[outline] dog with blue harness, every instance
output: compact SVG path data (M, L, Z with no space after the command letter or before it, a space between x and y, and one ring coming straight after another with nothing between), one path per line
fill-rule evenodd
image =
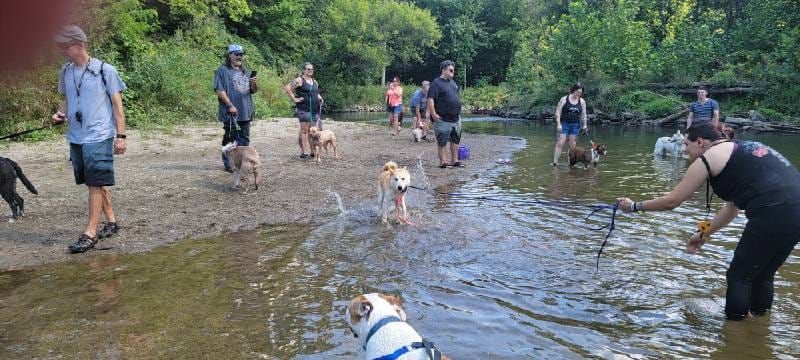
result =
M375 293L356 296L351 302L346 311L346 320L351 331L355 337L361 339L361 344L366 354L365 359L372 360L450 360L435 347L433 343L425 340L406 322L407 317L403 306L400 300L393 296Z

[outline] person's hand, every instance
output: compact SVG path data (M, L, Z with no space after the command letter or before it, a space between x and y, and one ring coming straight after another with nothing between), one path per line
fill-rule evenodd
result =
M558 134L562 133L562 125L558 124L557 127L557 132Z
M66 115L62 112L61 111L57 111L57 112L53 114L51 118L53 123L55 124L59 124L63 123L66 119Z
M116 138L114 141L114 148L113 150L114 154L120 155L125 153L126 149L126 139L122 138Z
M431 114L431 117L432 121L437 121L442 118L437 114Z
M237 115L238 114L238 110L232 103L228 108L227 110L229 114L233 115Z
M293 99L294 103L299 103L303 101L305 99L301 97L294 97Z
M630 199L625 197L623 198L619 198L615 199L619 202L619 209L620 209L624 212L628 213L633 211L633 206L634 202Z
M252 77L250 78L249 78L251 86L252 86L256 85L257 87L257 77Z
M709 235L702 236L703 233L699 231L696 231L687 242L686 247L686 252L692 254L697 253L701 248L707 239L708 239Z

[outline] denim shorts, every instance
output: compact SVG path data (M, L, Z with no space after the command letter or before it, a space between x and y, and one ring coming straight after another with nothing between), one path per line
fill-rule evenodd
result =
M403 111L403 105L401 104L399 105L390 107L391 111L389 112L396 114L402 113Z
M441 120L434 121L433 126L438 146L445 146L449 141L453 144L459 144L461 137L461 123L460 119L455 122L450 122L439 119Z
M581 127L581 123L562 123L562 134L567 135L572 135L577 136L579 133Z
M115 183L113 159L113 144L114 138L110 138L103 141L95 143L77 144L70 144L70 159L73 169L76 184L85 184L88 186L113 186Z

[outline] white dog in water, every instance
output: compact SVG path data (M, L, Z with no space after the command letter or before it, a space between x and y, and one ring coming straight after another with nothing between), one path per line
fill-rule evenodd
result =
M252 175L253 183L256 190L258 190L258 185L261 181L262 177L260 172L261 162L259 155L254 147L246 146L237 146L236 142L232 142L222 147L222 151L229 160L233 171L233 177L234 187L237 188L240 186L240 181L244 181L246 185L243 193L247 193L250 183L248 175Z
M677 157L682 155L685 149L684 139L685 139L684 135L678 129L677 132L670 137L662 137L658 139L655 145L654 150L654 154L659 156L666 154Z
M436 359L449 360L431 343L423 340L421 336L406 322L407 317L402 304L397 297L375 293L356 296L352 299L346 311L345 319L354 336L359 339L367 359L385 358L391 354L393 359L410 360L423 360Z
M390 199L394 199L398 222L409 224L411 223L407 216L407 212L404 198L410 184L411 179L410 174L406 167L400 168L394 161L387 161L384 165L378 177L378 186L379 210L382 222L387 223L389 213L391 210L391 204Z

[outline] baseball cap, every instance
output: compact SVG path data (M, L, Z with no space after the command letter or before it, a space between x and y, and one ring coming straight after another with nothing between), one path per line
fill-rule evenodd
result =
M227 53L243 53L246 51L244 51L242 46L238 44L230 44L228 47Z
M54 36L54 41L57 43L67 43L73 41L79 41L84 43L88 42L87 37L83 30L79 27L74 25L71 25L62 27L60 31Z

